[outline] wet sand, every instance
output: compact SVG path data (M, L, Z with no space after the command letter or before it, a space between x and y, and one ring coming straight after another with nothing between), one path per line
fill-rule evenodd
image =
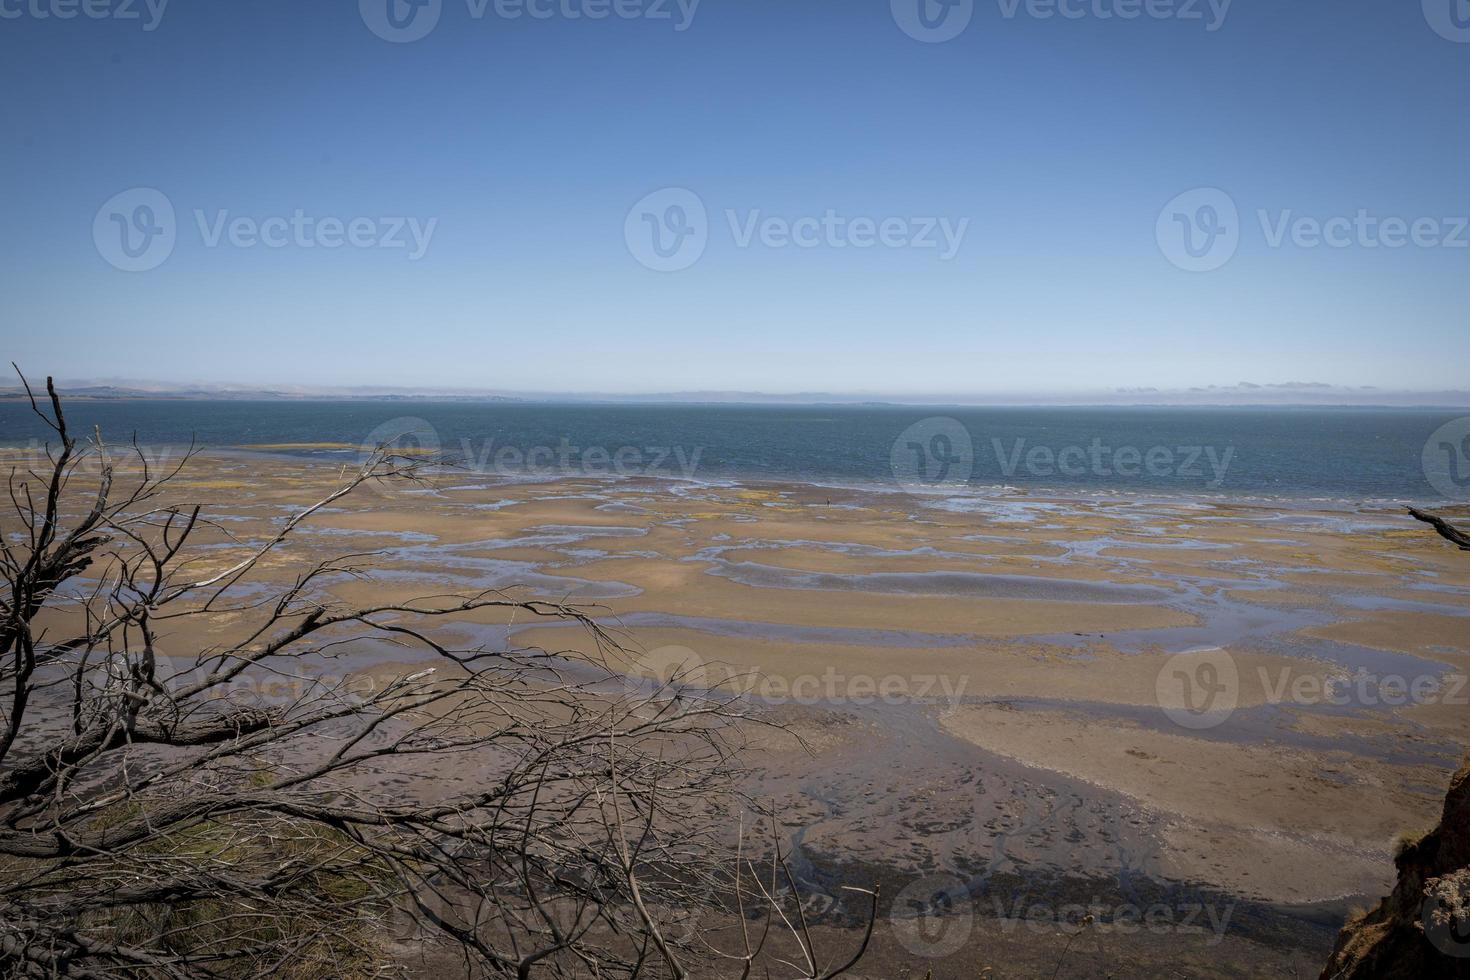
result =
M679 666L708 687L741 692L808 738L809 750L767 739L756 743L753 791L779 804L808 887L841 908L840 883L880 876L898 891L925 876L949 876L980 918L1004 920L1018 895L1059 902L1077 895L1181 904L1190 895L1233 910L1229 940L1311 955L1325 949L1342 908L1390 888L1394 837L1430 826L1469 730L1470 560L1396 509L1230 501L931 495L824 487L703 485L644 479L513 482L458 472L416 489L365 492L317 515L265 571L283 577L295 562L344 552L375 552L371 579L333 581L334 596L360 602L486 588L593 605L631 649L630 675L660 679ZM205 502L221 568L236 554L226 536L259 541L333 480L331 464L262 453L203 457L175 493ZM586 641L576 631L517 624L494 635L554 650ZM1212 714L1186 711L1213 691ZM1205 648L1205 662L1175 655Z

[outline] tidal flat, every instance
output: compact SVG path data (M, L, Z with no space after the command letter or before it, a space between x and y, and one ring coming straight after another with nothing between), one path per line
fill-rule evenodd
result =
M322 580L328 597L358 604L484 589L581 605L626 646L629 683L658 684L671 678L738 695L783 727L752 736L745 759L751 793L776 805L820 927L839 930L850 918L840 886L882 880L886 894L936 889L989 943L970 943L952 955L1007 976L1002 955L1037 928L1059 930L1067 907L1101 908L1098 963L1146 954L1208 970L1216 944L1230 943L1233 976L1273 975L1287 962L1313 973L1349 906L1368 903L1392 888L1395 839L1432 826L1469 731L1470 560L1393 507L1147 497L912 494L893 488L636 478L507 480L449 471L416 486L377 486L317 512L261 569L284 585L303 562L356 553L364 574ZM294 509L328 493L340 469L324 461L260 453L200 455L172 488L212 520L197 568L226 567L235 551L271 537ZM456 626L489 642L567 651L591 642L582 631L482 616ZM915 965L898 912L877 938L874 963ZM412 650L362 649L353 669L369 672L412 661ZM1117 909L1163 909L1161 934L1124 931ZM210 628L223 636L233 627L225 613Z

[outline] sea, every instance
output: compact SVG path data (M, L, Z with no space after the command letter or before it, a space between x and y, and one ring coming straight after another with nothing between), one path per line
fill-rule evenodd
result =
M73 433L162 450L192 443L208 450L251 451L327 457L352 455L380 443L436 451L469 471L510 476L652 476L693 482L792 481L840 487L904 487L918 492L1015 491L1433 504L1470 501L1470 409L1315 407L965 407L894 405L801 405L535 403L514 401L76 399L64 405ZM25 402L0 401L0 446L36 445L54 437Z

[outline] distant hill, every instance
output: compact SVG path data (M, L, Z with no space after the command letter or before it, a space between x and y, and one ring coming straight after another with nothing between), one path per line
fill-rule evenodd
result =
M278 401L335 400L475 402L517 402L523 399L498 394L459 392L418 392L398 390L349 390L341 389L295 390L190 387L174 388L140 388L106 385L69 386L62 384L56 389L64 398L76 400L175 400ZM28 396L22 387L0 388L0 401L26 400Z
M1198 387L1185 389L1121 388L1064 394L945 392L925 394L838 393L821 391L770 393L745 390L687 390L647 393L486 389L459 387L436 388L378 385L337 386L321 385L274 385L267 387L234 384L172 383L119 378L62 380L57 387L63 396L77 400L117 400L134 399L267 401L358 400L421 402L737 405L756 406L855 406L869 408L1022 406L1045 407L1376 407L1461 408L1470 406L1470 391L1399 391L1301 382ZM14 384L0 388L0 402L25 399L24 389Z

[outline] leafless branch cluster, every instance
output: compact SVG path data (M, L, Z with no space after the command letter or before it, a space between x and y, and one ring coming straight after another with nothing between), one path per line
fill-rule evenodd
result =
M183 465L155 473L143 451L113 452L99 437L78 442L48 379L48 397L31 403L55 434L45 459L11 469L0 552L0 974L27 976L381 976L431 949L470 975L627 977L737 975L832 977L850 968L820 961L804 921L787 916L776 874L754 890L770 921L797 939L799 958L761 962L763 941L722 959L692 925L711 912L742 929L754 913L729 806L739 773L731 751L745 715L736 701L670 684L631 685L618 669L621 646L582 610L490 591L352 608L332 598L328 585L344 576L370 574L361 560L335 557L262 584L260 572L301 521L371 480L413 479L419 462L382 449L343 476L334 491L282 521L266 541L226 549L194 547L206 517L162 500ZM594 655L477 642L451 627L530 619L573 623L596 638Z

